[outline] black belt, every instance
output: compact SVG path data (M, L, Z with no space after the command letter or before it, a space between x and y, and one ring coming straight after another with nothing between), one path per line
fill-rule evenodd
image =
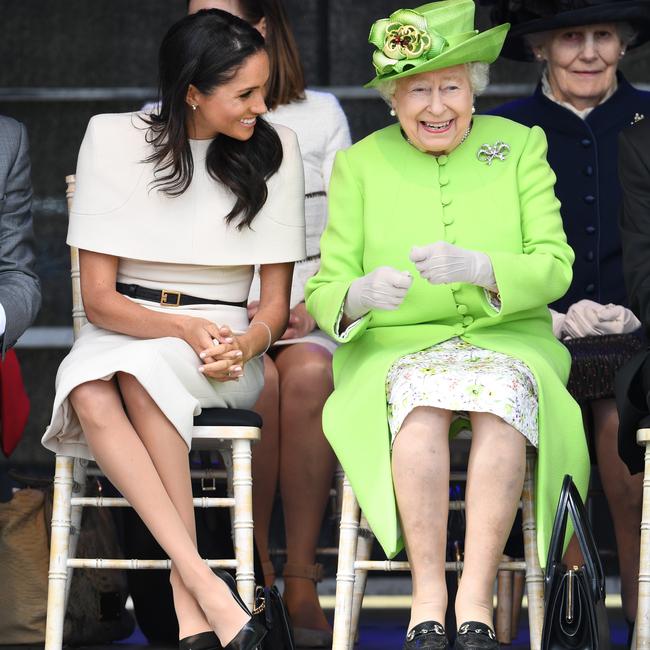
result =
M212 299L199 298L171 290L157 290L148 288L133 284L126 284L117 282L116 285L116 290L120 293L129 297L157 303L163 306L168 306L172 307L196 304L207 304L222 305L245 308L247 305L247 301L237 302L231 302Z

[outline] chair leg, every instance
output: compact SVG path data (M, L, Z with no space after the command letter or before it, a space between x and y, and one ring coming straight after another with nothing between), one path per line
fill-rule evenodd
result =
M73 471L72 497L84 497L86 489L86 481L88 461L84 459L74 458ZM70 533L68 545L68 557L72 558L76 557L76 549L80 534L83 506L72 506L71 510ZM65 607L67 612L67 605L74 569L69 567L67 577L65 599Z
M643 500L641 526L638 607L636 621L636 650L650 650L650 444L650 429L642 429L637 432L637 441L645 447L645 464L643 486Z
M497 600L495 630L498 642L502 644L510 644L513 636L512 621L513 595L513 572L506 570L500 570L497 575ZM511 559L507 556L503 556L504 562Z
M340 529L339 554L336 581L336 594L332 650L349 650L351 644L354 640L351 634L352 605L355 576L355 571L354 567L357 549L360 510L358 503L348 479L345 477L343 487L343 496Z
M65 456L57 455L54 483L49 566L45 650L60 650L63 643L63 637L68 577L67 563L69 555L69 547L71 523L71 501L73 486L73 474L74 458Z
M526 582L528 601L528 610L530 634L531 650L540 650L542 628L544 615L543 576L539 560L537 542L537 534L534 509L536 452L533 448L527 447L526 454L526 469L522 499L522 525L524 541L524 549L526 565Z
M352 605L350 629L350 649L353 646L357 639L360 614L366 587L368 571L365 569L355 569L355 574ZM357 541L356 560L361 561L365 561L369 560L372 551L374 536L364 515L361 515L360 524Z
M236 579L239 593L249 609L253 610L255 587L254 561L253 521L252 506L252 481L251 444L249 440L234 439L232 443L233 475L232 483L233 495L235 500L233 524L235 553L237 561Z

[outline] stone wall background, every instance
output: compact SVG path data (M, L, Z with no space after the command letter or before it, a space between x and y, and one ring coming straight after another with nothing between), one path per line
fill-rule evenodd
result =
M69 259L65 244L66 224L64 175L74 172L77 151L89 118L96 113L137 110L146 99L152 99L156 80L157 47L166 29L186 11L183 0L0 0L0 113L10 115L25 123L30 134L35 198L34 214L38 249L38 269L43 285L43 305L36 326L70 326ZM371 77L370 48L366 41L370 24L398 7L394 0L286 0L310 86L358 88ZM54 348L18 349L32 403L32 412L25 436L11 461L16 464L50 465L52 456L40 447L39 439L49 418L56 367L67 351ZM341 102L348 116L355 141L390 122L387 108L378 97L351 97L346 92ZM492 69L493 84L533 84L538 74L537 66L500 61ZM650 71L645 48L627 57L623 68L633 82L650 82ZM503 102L510 97L494 94L494 89L478 101L478 110ZM487 11L480 7L477 20L481 30L489 23ZM35 95L33 88L56 90L56 97ZM108 89L121 89L121 98Z

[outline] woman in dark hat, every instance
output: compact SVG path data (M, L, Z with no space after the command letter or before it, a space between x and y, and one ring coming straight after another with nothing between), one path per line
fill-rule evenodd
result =
M543 66L540 83L532 96L499 107L492 112L529 126L538 125L545 129L549 146L548 159L557 176L556 192L562 204L562 214L568 239L576 254L573 282L565 297L555 303L554 327L558 336L575 338L598 334L620 334L635 330L640 325L628 309L623 277L621 243L617 223L617 212L621 197L617 173L617 137L622 128L650 116L650 94L633 88L618 70L618 64L630 48L640 45L650 38L650 2L643 0L613 2L600 0L501 0L493 13L494 22L508 21L513 24L502 53L507 57L523 61L539 61ZM632 476L618 456L616 437L618 422L613 391L601 399L584 398L586 417L593 422L594 444L602 481L613 518L619 556L624 614L629 621L635 619L639 547L639 525L641 510L641 479Z

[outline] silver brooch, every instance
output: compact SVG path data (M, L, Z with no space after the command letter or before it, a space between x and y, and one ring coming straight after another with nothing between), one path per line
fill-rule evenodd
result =
M635 114L631 123L629 124L633 125L645 119L645 118L644 114L636 113Z
M498 140L494 145L484 144L481 146L477 153L477 157L479 161L487 163L489 167L496 158L504 162L510 152L510 146L506 143Z

